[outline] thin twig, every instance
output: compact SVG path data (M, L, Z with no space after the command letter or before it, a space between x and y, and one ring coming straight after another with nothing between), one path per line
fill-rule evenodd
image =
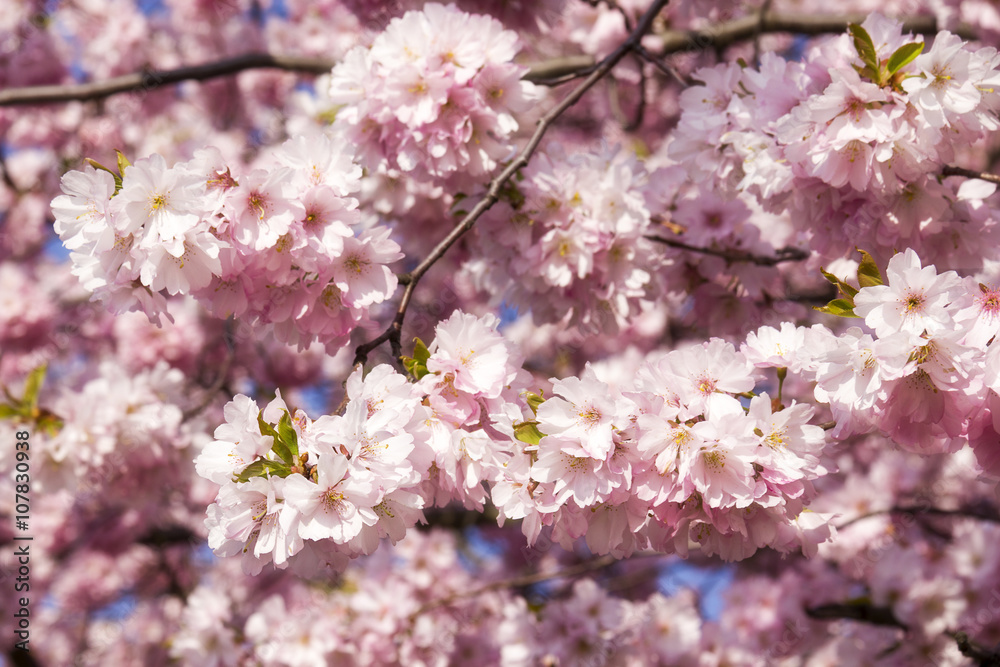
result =
M200 403L182 412L182 420L187 421L201 413L213 402L225 383L235 356L235 344L233 326L234 321L231 316L225 323L224 336L224 341L226 345L226 355L219 370L217 380L208 388Z
M672 247L689 251L723 258L729 262L744 262L767 266L773 266L783 262L796 261L802 261L808 259L811 255L806 251L793 247L787 247L776 250L776 256L764 256L737 249L721 249L693 246L684 242L653 235L646 235L646 239Z
M664 62L661 58L652 54L644 47L641 44L636 47L636 53L646 61L653 65L662 73L672 78L685 87L692 85L692 81L685 78L673 67Z
M980 172L955 166L946 165L942 170L943 177L956 176L960 176L972 179L978 179L996 184L1000 184L1000 175L984 172Z
M403 321L414 290L422 277L460 237L469 231L478 219L499 200L501 191L514 174L528 164L547 131L557 118L578 101L586 92L611 71L614 66L632 51L652 25L653 21L669 0L656 0L624 42L612 53L600 62L593 72L558 104L546 113L538 122L535 132L521 151L505 169L490 182L486 194L453 229L408 276L407 282L394 319L389 328L373 341L360 345L356 350L355 365L366 362L369 353L384 342L389 341L393 356L398 359L401 355L401 334Z

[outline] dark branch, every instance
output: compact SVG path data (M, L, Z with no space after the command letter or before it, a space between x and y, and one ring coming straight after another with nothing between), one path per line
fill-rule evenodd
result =
M824 34L845 32L849 23L861 23L867 18L867 14L822 15L791 13L767 13L763 18L757 13L699 31L668 31L659 35L662 41L663 54L687 51L696 51L710 48L720 51L736 43L755 39L763 33L786 33L811 36ZM903 24L902 33L935 34L939 31L935 17L931 16L898 17ZM961 25L955 32L965 40L976 39L976 34L966 27Z
M971 518L991 523L1000 523L1000 512L994 507L971 506L950 510L926 506L897 507L872 511L862 514L847 521L836 527L840 530L865 519L888 514L919 515L949 517Z
M972 179L978 179L996 184L1000 184L1000 175L983 172L979 172L955 166L945 166L942 170L943 177L954 176L960 176Z
M977 661L978 667L1000 667L1000 651L988 649L969 639L968 635L964 631L946 633L955 640L958 648L962 655Z
M395 318L387 330L374 340L358 347L356 351L355 364L366 362L368 354L384 341L389 340L394 358L399 358L401 354L401 328L414 290L422 277L445 253L460 238L471 229L477 220L498 201L504 187L517 171L527 165L540 144L542 139L555 120L578 101L588 90L609 73L617 63L634 50L668 0L656 0L624 42L612 53L600 62L593 72L556 106L551 109L539 120L535 131L525 146L507 167L490 182L486 194L453 229L408 276Z
M103 81L74 85L54 85L0 90L0 106L6 106L53 103L75 100L90 100L103 98L117 93L145 91L187 80L205 80L235 74L248 69L271 68L313 74L329 72L334 63L320 59L259 53L249 53L213 62L170 70L156 71L149 70L117 77Z
M328 59L260 53L248 53L208 63L161 71L149 70L121 76L103 81L80 84L37 86L0 90L0 106L42 104L99 99L119 93L146 91L188 80L206 80L230 75L251 69L269 68L315 75L329 72L336 63ZM861 23L866 15L819 16L804 14L767 12L764 16L758 13L700 31L667 31L660 34L661 45L658 56L709 48L721 50L737 42L756 39L763 33L786 33L809 35L844 32L849 23ZM544 85L558 85L593 73L597 67L591 55L574 55L532 64L524 79ZM935 34L939 29L933 16L903 17L903 31L924 34ZM967 28L961 26L956 33L964 39L975 39L976 35ZM639 52L643 57L652 60L649 53Z
M776 255L772 257L760 255L736 249L722 249L699 247L690 245L681 241L661 237L649 234L646 239L671 247L722 258L730 263L737 262L744 262L767 266L773 266L783 262L796 261L801 261L809 258L810 254L802 249L791 247L787 247L776 250Z
M907 626L896 618L893 611L890 607L878 607L868 603L849 603L833 603L814 606L805 608L805 612L809 617L819 620L848 619L855 620L886 627L894 627L907 630Z

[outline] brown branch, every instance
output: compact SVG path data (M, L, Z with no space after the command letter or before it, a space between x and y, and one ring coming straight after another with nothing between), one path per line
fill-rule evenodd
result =
M182 421L188 421L203 412L215 399L218 393L225 384L235 356L235 344L233 326L234 319L230 317L225 324L224 341L226 345L226 355L221 366L218 371L218 377L206 391L200 402L182 412Z
M966 507L950 510L926 506L895 506L887 509L870 511L853 518L836 527L839 531L853 524L872 517L890 514L898 514L959 517L964 518L971 518L991 523L1000 523L1000 514L995 507Z
M189 80L206 80L234 74L251 69L269 68L315 75L329 72L336 63L328 59L264 53L248 53L216 61L169 70L148 70L101 81L79 84L36 86L0 90L0 106L33 105L99 99L119 93L140 90L144 91ZM709 48L721 50L735 43L756 38L765 33L787 33L813 36L822 34L844 32L849 23L862 23L867 15L822 16L791 13L756 13L751 15L702 30L683 31L669 30L658 35L661 41L658 56ZM588 55L573 55L530 64L524 79L544 85L558 85L593 73L597 68L594 58ZM938 32L936 20L931 16L902 17L904 33L932 34ZM957 34L968 41L977 36L968 27L959 27Z
M791 247L787 247L776 250L776 255L772 257L760 255L736 249L721 249L693 246L683 242L654 235L646 235L646 239L671 247L722 258L730 263L737 262L744 262L767 266L773 266L783 262L796 261L801 261L809 258L810 254L802 249Z
M956 641L957 646L962 655L977 661L978 667L1000 667L1000 653L995 649L991 650L971 640L965 632L958 631L945 633Z
M899 628L907 631L908 627L896 618L891 607L878 607L868 603L848 603L834 603L819 605L812 607L807 607L803 610L811 618L819 620L847 619L865 622L875 625Z
M955 166L945 165L942 170L943 177L956 176L960 176L972 179L978 179L996 184L1000 184L1000 175L984 172L980 172Z
M393 322L376 340L357 346L354 364L365 363L370 352L388 339L394 357L401 357L401 334L403 321L414 290L420 279L445 253L460 238L471 229L477 220L499 200L501 191L514 174L527 165L540 144L542 139L555 120L578 101L587 91L610 72L612 68L638 45L642 37L650 28L655 18L669 0L656 0L624 42L612 53L600 62L593 72L556 106L551 109L539 120L535 131L525 146L507 167L490 182L486 194L416 268L399 281L406 286Z
M0 106L8 106L90 100L103 98L117 93L141 90L147 91L155 88L188 80L205 80L235 74L248 69L270 68L314 74L329 72L334 62L321 59L260 53L248 53L213 62L161 71L149 70L121 76L103 81L72 85L52 85L0 90Z
M666 31L658 35L662 43L662 54L709 49L723 50L736 43L754 39L763 33L786 33L811 36L832 33L846 32L849 23L861 23L867 18L867 14L823 15L792 13L767 13L762 17L760 12L701 30L683 31ZM902 33L935 34L939 31L935 17L931 16L898 17L903 24ZM960 26L955 33L964 39L971 40L978 38L967 26Z

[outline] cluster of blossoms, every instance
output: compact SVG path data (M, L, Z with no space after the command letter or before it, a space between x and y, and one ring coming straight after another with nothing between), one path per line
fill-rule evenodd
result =
M254 400L239 394L226 408L226 423L216 430L217 441L207 447L195 466L201 475L223 486L209 513L210 544L219 554L232 555L243 551L248 570L258 571L269 561L282 568L305 548L308 555L295 561L307 572L319 563L342 568L347 559L374 551L381 537L399 540L407 529L423 518L422 507L458 501L481 510L488 493L482 483L496 480L510 445L490 427L490 414L517 397L510 386L516 376L526 374L510 362L511 348L496 331L496 320L457 313L437 327L437 337L429 348L419 347L410 369L421 379L414 384L385 364L363 376L359 368L347 382L348 403L344 414L310 419L300 410L292 417L280 396L261 411Z
M703 553L720 555L727 560L742 560L766 545L782 551L800 548L813 554L818 543L830 538L829 516L802 511L813 494L811 481L829 472L819 460L825 437L821 428L808 424L814 409L801 403L784 408L765 393L753 397L746 408L736 396L749 394L759 378L747 356L725 341L716 340L648 358L640 367L632 384L613 387L588 368L581 377L553 381L554 395L538 406L534 422L541 437L534 446L525 447L506 467L504 481L494 488L494 500L505 518L527 517L522 528L532 545L545 525L552 525L552 537L565 545L584 535L591 551L625 557L642 548L686 554L691 542L700 543Z
M54 199L55 229L71 253L75 273L83 284L114 311L143 310L155 322L166 309L166 294L191 294L221 319L234 315L252 326L272 326L278 340L304 348L317 339L332 351L341 346L355 327L367 321L369 309L392 295L398 283L387 265L402 258L399 246L389 238L389 230L362 216L352 195L360 188L361 168L354 164L344 146L323 135L290 139L254 169L234 174L217 149L203 149L192 160L170 167L156 154L124 166L121 176L91 167L65 174L62 183L65 194Z
M810 46L801 61L790 61L772 53L764 54L758 68L729 63L699 70L694 76L701 82L681 94L682 116L668 151L700 185L717 181L727 197L744 194L774 213L787 211L791 220L809 234L812 250L832 258L830 251L852 245L865 247L884 259L893 248L910 247L929 258L950 260L970 267L983 260L983 245L995 246L996 224L982 200L995 189L970 183L961 189L956 182L940 182L941 168L998 128L996 113L1000 108L1000 56L992 46L974 50L953 33L940 32L925 52L922 38L902 34L900 23L874 14L848 34Z
M939 274L934 266L923 266L913 249L896 255L888 262L885 285L880 275L870 274L859 291L844 285L854 315L862 317L873 334L854 327L819 348L824 351L815 357L816 399L830 404L837 425L832 433L838 438L877 430L907 448L921 453L956 452L968 439L983 467L997 471L996 430L992 414L996 414L998 384L996 335L1000 330L1000 291L949 271Z
M518 49L518 35L490 16L466 14L453 5L427 4L419 11L410 11L391 21L370 47L356 46L333 71L330 83L330 100L339 107L334 124L357 149L364 166L374 171L384 167L418 180L445 179L452 176L477 179L491 173L499 162L511 155L511 136L519 127L515 117L529 110L537 96L533 85L520 79L527 69L511 62Z
M662 252L647 237L659 195L655 177L635 157L614 148L598 152L566 154L554 145L521 170L524 177L513 185L502 202L476 225L475 252L464 269L483 292L530 311L536 323L558 322L592 332L616 332L638 315L642 304L662 294L657 273L664 263Z
M440 667L451 664L523 666L540 664L601 665L689 664L703 647L701 624L693 591L683 590L669 596L657 593L635 602L614 598L589 579L577 582L560 596L545 595L529 608L524 599L503 588L491 590L483 575L494 581L503 571L474 572L459 559L454 537L437 529L424 534L415 531L397 544L391 557L378 555L347 568L341 584L323 595L299 581L290 582L251 605L237 605L243 582L234 573L218 567L211 586L202 584L189 596L170 649L172 657L190 664L218 664L236 658L267 666L324 664L333 661L340 665L420 665Z
M423 498L412 488L424 478L430 461L420 464L423 448L417 446L405 426L414 420L419 399L412 397L407 381L387 366L379 366L363 382L358 371L348 382L350 403L344 415L326 416L312 421L300 410L292 418L280 394L261 411L254 400L240 394L225 407L226 422L215 431L216 441L207 446L196 462L197 473L223 486L208 513L209 545L220 555L244 554L244 570L257 573L268 561L285 568L292 557L304 572L329 563L341 569L349 558L373 552L382 536L396 541L422 516Z
M347 412L310 421L301 411L291 416L279 396L261 412L250 398L240 395L226 407L226 423L216 431L217 440L198 458L198 473L224 486L209 511L210 545L220 554L244 553L248 569L257 571L270 560L280 567L310 544L307 569L318 561L342 567L347 558L372 552L382 536L396 540L422 517L421 508L455 501L479 511L490 498L500 511L499 521L523 519L522 529L533 546L547 525L554 539L567 544L584 535L593 552L624 557L641 548L686 553L691 540L729 560L740 560L766 545L784 551L801 547L809 553L831 534L827 516L803 511L812 494L811 481L827 473L819 458L824 440L823 430L808 423L814 411L806 405L779 406L763 393L744 407L735 396L750 392L758 379L748 358L722 339L648 359L632 387L613 389L588 368L581 378L554 379L550 398L528 392L528 379L511 347L496 330L496 320L457 312L439 326L431 347L419 345L408 366L415 383L382 365L362 379L360 369L349 379Z

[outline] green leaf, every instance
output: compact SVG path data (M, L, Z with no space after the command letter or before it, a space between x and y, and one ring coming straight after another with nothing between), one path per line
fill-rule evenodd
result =
M285 478L291 473L289 466L281 462L272 461L264 458L258 458L241 471L238 475L234 475L233 482L246 482L255 477L266 477L274 476Z
M22 416L22 410L18 407L7 404L0 404L0 419L8 419Z
M836 276L827 272L821 267L820 270L822 274L828 281L837 286L842 295L849 299L853 299L859 290L858 289L843 281Z
M537 409L545 400L541 392L537 394L530 392L525 392L526 401L533 413L537 415Z
M131 162L127 158L120 150L117 149L115 150L117 158L118 172L123 178L126 167L131 166Z
M277 431L282 442L290 453L290 457L280 457L286 462L292 465L299 454L297 439L297 433L292 424L289 412L285 410L283 415L279 421Z
M425 365L430 356L429 350L420 338L415 338L414 349L414 359L419 363Z
M260 410L258 416L258 424L260 432L262 436L271 436L276 439L279 437L273 426L266 422L263 417L263 410Z
M419 380L424 376L430 373L425 365L429 358L430 354L428 349L421 339L416 338L414 348L414 357L402 357L402 362L406 370L415 380Z
M24 395L21 403L30 416L35 412L38 402L38 395L43 384L46 372L46 365L44 364L31 371L26 381Z
M233 481L239 483L248 481L254 477L266 477L267 465L268 462L264 459L259 459L249 464L246 468L237 475L234 475Z
M887 64L887 69L889 76L893 75L920 55L924 47L924 42L914 42L899 47L889 58Z
M537 427L537 422L533 421L528 421L520 423L514 424L514 433L516 438L522 442L531 445L538 445L544 434L539 431Z
M814 310L842 317L858 317L853 310L854 303L846 299L835 299L828 303L827 306L819 307L814 307Z
M123 183L121 175L94 160L90 158L84 158L85 162L96 169L104 171L112 175L115 185L115 189L112 197L118 194L122 187Z
M862 287L868 287L882 285L884 284L884 280L878 267L871 255L862 249L856 249L862 256L862 260L859 266L857 274L859 285Z
M863 63L874 72L878 72L880 68L875 47L873 42L870 36L862 26L858 24L849 24L848 31L852 37L859 56Z

